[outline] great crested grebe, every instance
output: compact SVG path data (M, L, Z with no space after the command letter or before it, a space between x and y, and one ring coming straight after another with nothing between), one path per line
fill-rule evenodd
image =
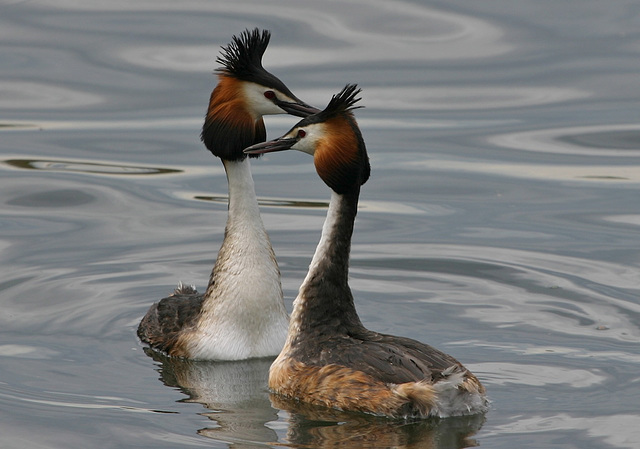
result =
M411 339L377 333L365 328L358 317L348 282L348 266L351 240L361 185L367 181L370 173L369 161L364 142L352 112L360 91L356 85L347 85L340 93L334 96L323 111L303 119L285 135L269 142L253 145L244 151L250 155L290 149L295 149L311 154L318 174L332 190L331 200L319 243L294 305L285 346L270 368L269 387L275 393L297 400L339 409L403 418L436 416L443 417L484 412L487 407L485 389L476 377L454 358L430 346Z
M305 116L318 110L302 102L277 78L262 67L261 59L270 40L270 32L248 29L222 50L222 56L216 60L223 66L218 70L219 82L212 93L201 136L203 142L214 155L221 158L227 175L229 190L228 218L225 230L225 236L204 295L199 294L194 288L181 285L169 296L152 305L138 326L138 337L153 348L171 355L195 359L220 360L237 360L278 355L285 341L288 325L288 316L284 305L279 270L271 244L261 219L249 162L243 150L246 146L264 141L267 136L262 115L288 113L299 116Z

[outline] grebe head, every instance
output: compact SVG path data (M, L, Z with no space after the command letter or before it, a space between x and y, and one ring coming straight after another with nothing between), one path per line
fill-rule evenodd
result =
M337 193L342 194L365 183L370 176L370 166L365 144L352 111L360 106L353 106L361 99L356 96L361 92L354 83L344 87L338 94L334 95L325 109L303 119L284 135L271 141L257 144L245 149L245 153L252 155L291 149L298 150L312 155L317 172L326 184Z
M305 117L320 110L308 105L296 97L281 80L264 69L262 65L262 58L270 40L270 33L267 29L260 32L257 28L252 31L246 30L239 37L233 36L233 42L222 48L222 55L217 58L217 62L224 66L216 70L223 77L230 77L242 82L241 85L250 109L257 115L281 114L286 113L300 117Z
M221 55L216 60L222 66L217 70L219 82L211 95L209 106L200 138L214 155L227 160L243 160L246 156L241 150L250 145L265 140L266 134L262 120L263 115L288 113L302 118L320 111L303 102L292 93L281 80L264 69L262 65L262 58L270 39L270 32L266 30L261 31L256 28L252 31L246 30L238 36L233 36L231 44L222 47Z

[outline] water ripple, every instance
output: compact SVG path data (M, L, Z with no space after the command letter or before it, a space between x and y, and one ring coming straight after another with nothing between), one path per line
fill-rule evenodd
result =
M603 218L603 221L606 221L614 223L630 225L636 226L640 226L640 214L627 214L623 215L615 215Z
M501 329L531 327L566 335L589 337L632 343L640 338L640 324L637 320L640 310L637 298L640 293L640 276L637 267L559 255L512 249L447 245L405 244L354 245L354 265L366 267L370 276L374 271L367 262L383 260L386 267L401 266L404 274L395 284L397 295L403 292L413 294L421 290L432 293L424 301L461 306L460 313L466 318L488 323ZM369 291L368 280L357 279L353 282L355 289ZM406 278L412 271L428 278L421 281L412 278L410 283ZM398 264L388 259L399 259ZM356 268L353 275L360 275Z
M535 386L539 387L547 385L563 384L571 388L585 388L604 383L608 377L583 369L576 369L545 365L523 364L500 362L473 363L468 366L475 374L480 376L484 383L502 385L509 383L520 385Z
M488 139L489 143L506 148L525 151L559 154L568 154L613 157L635 157L640 156L640 124L614 124L612 125L596 125L577 127L558 128L521 132L493 136ZM637 166L633 169L638 171Z
M596 417L584 416L574 416L564 413L552 415L539 415L522 418L517 417L509 423L495 426L492 430L485 433L487 437L512 434L530 434L541 433L557 435L561 432L584 432L589 436L599 438L602 442L614 447L636 449L640 439L637 434L637 430L640 426L640 416L629 414L618 414L607 416L600 415Z
M76 120L62 121L39 121L35 122L15 120L8 122L0 122L0 131L19 131L24 132L28 131L57 130L141 130L193 129L201 126L201 118L177 118L173 117L164 119L146 119L119 121L120 120L100 121L96 120L90 121L80 121Z
M386 201L365 201L360 202L358 206L359 210L374 213L413 215L428 215L435 216L448 215L453 212L443 207L433 205L429 207L414 205L405 203ZM327 209L329 204L328 201L308 200L289 198L270 198L260 197L257 202L263 207L306 209ZM182 199L191 199L224 204L228 204L228 195L224 194L219 194L207 195L199 193L189 192L174 192L175 196Z
M59 356L59 352L48 348L32 346L21 344L4 344L0 346L0 356L5 357L11 357L31 359L52 359L55 357Z
M122 404L128 402L138 402L131 399L99 396L91 396L76 394L52 392L17 391L11 391L4 388L0 393L3 402L15 404L21 402L33 403L42 406L82 409L90 410L101 409L113 409L131 412L154 413L175 413L171 412L150 409L136 406Z
M448 110L489 109L535 106L569 101L589 97L590 93L579 89L550 87L443 87L425 87L417 86L399 86L366 87L367 107L373 107L385 110Z
M371 61L415 61L417 54L422 61L494 57L511 51L512 47L503 40L503 32L492 24L478 18L399 1L389 2L382 0L354 0L341 6L342 13L336 16L335 5L331 2L282 0L277 3L259 3L243 1L229 1L217 2L210 7L215 13L241 17L250 9L254 15L272 18L276 14L280 20L295 23L296 28L304 27L313 50L300 46L297 41L290 44L282 44L282 39L275 36L266 58L266 66L273 68L292 65L301 66L323 66L341 63L358 64ZM192 46L143 45L124 48L120 51L120 58L129 63L142 67L168 70L201 72L210 69L211 46ZM125 2L116 2L119 10L131 7ZM186 5L181 11L192 10L192 6ZM199 13L209 13L200 9L203 5L199 4Z
M70 89L49 84L21 81L5 81L0 82L0 109L15 110L36 109L40 110L53 109L68 109L81 107L98 104L104 102L104 97L92 93L82 92L76 89Z
M477 341L461 341L453 343L453 345L464 345L473 344L474 346L491 348L499 351L512 353L521 356L544 355L548 355L552 354L561 355L565 358L592 360L598 360L606 362L611 365L616 364L640 364L640 354L627 351L612 350L604 351L591 350L586 348L576 347L570 347L555 345L545 345L541 344L535 345L531 343L522 344L504 343L506 342L494 343L496 342L489 343ZM488 372L493 370L487 370Z
M58 160L28 159L8 159L0 162L12 168L30 170L36 170L60 172L70 172L90 174L109 175L107 176L120 175L136 176L147 175L161 175L181 173L184 170L164 168L121 165L84 161Z
M555 165L547 164L525 163L490 162L481 162L465 160L414 160L395 164L407 170L431 170L479 173L526 179L565 181L574 181L594 183L640 183L640 164L582 164L578 165L572 164L559 164Z

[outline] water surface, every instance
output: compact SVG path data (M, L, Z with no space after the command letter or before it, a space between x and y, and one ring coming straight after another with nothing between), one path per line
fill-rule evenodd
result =
M5 2L0 8L0 430L2 447L336 447L493 447L634 448L640 446L640 271L640 124L637 119L640 90L640 9L635 2L478 0L474 2L381 1L314 2L310 1L44 2ZM145 351L135 336L136 325L151 303L170 293L180 280L204 288L223 235L226 216L226 179L221 164L199 143L199 130L212 87L216 54L232 35L253 26L271 29L274 37L263 62L300 97L320 107L348 81L361 84L364 108L356 113L372 160L372 179L363 187L352 252L351 284L362 321L372 329L425 341L455 356L475 372L487 387L493 405L486 416L408 423L309 408L268 397L265 383L270 359L228 363L198 363L167 359ZM329 193L304 153L268 155L252 164L263 215L279 261L289 311L319 237ZM268 135L274 138L296 122L293 117L268 117Z

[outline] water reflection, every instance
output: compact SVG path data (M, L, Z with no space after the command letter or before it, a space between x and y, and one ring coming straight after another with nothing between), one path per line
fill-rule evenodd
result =
M512 133L493 136L488 139L489 143L502 147L517 150L548 153L614 157L623 157L640 156L640 126L636 124L615 124L611 125L596 125L579 127L557 128Z
M359 210L365 211L369 213L375 213L413 215L444 215L452 213L442 207L432 206L427 208L423 206L419 207L409 204L399 202L377 201L363 201L359 203ZM290 198L268 198L262 197L258 199L259 205L265 207L284 208L307 209L328 209L328 201L309 200ZM224 194L210 195L205 195L187 192L175 192L176 196L185 199L194 199L200 201L205 201L224 204L228 204L228 195Z
M117 130L121 132L124 130L176 130L185 129L190 130L197 129L201 124L201 119L192 117L185 118L175 117L169 118L148 119L130 120L69 120L63 121L41 120L34 121L16 120L0 122L0 131L34 131L51 130L74 131L89 130L93 131L106 130Z
M72 109L97 104L103 102L104 98L98 95L86 92L82 92L77 89L69 89L49 84L20 81L9 81L3 80L0 84L0 109L11 110L23 110L32 109L47 110Z
M277 15L284 23L283 30L289 25L305 29L304 35L298 34L294 42L288 41L285 33L275 34L266 57L266 66L275 69L285 66L312 67L334 66L341 63L356 64L372 61L414 61L418 54L421 61L491 57L509 52L513 47L504 41L502 31L491 23L470 15L464 15L401 1L388 2L383 0L355 0L341 4L339 16L335 14L336 5L331 2L281 0L276 3L265 4L246 1L220 1L210 5L210 10L202 10L207 5L198 5L199 15L212 12L241 18L246 16L246 11L251 10L253 15L271 18ZM203 72L210 70L211 46L179 46L164 43L123 47L118 57L128 63L140 67L166 70ZM185 5L181 11L192 9ZM130 6L123 2L122 9Z
M618 414L594 417L590 416L574 416L564 413L548 415L540 415L523 418L518 417L506 424L496 426L494 430L489 433L490 436L515 434L525 438L534 438L534 434L552 434L557 436L561 434L584 434L597 439L611 447L634 449L638 447L640 440L639 434L632 429L640 429L640 416L629 414Z
M75 207L85 205L94 202L96 197L85 192L75 189L57 189L47 191L22 195L8 200L5 204L16 206L37 208L48 207L52 208L69 207Z
M146 175L169 174L181 173L183 170L164 168L122 165L84 161L58 160L30 159L8 159L0 162L11 167L20 169L62 172L73 172L89 174L112 175Z
M210 410L202 414L216 423L211 426L198 430L198 434L219 440L235 443L235 447L245 447L243 443L269 443L277 440L277 434L264 424L278 419L277 412L269 402L267 387L268 372L272 358L248 360L235 362L216 362L194 361L170 357L149 349L144 349L147 354L161 364L159 371L163 383L168 386L180 388L189 398L184 401L198 403Z
M351 413L311 406L300 402L288 400L272 395L271 399L274 406L288 412L286 442L296 447L323 448L379 448L384 447L403 448L454 449L478 446L478 442L471 437L480 430L485 419L484 415L479 415L441 419L420 420L408 422L400 420L392 420L361 414Z
M289 207L307 209L326 209L328 206L328 202L324 201L302 200L271 198L259 198L258 202L261 206L278 207ZM227 204L228 202L228 196L223 194L217 195L200 195L196 194L191 197L196 200Z
M354 245L354 266L366 267L367 278L388 278L401 272L402 276L391 286L397 294L408 293L415 296L415 291L429 292L429 298L421 299L431 304L456 305L461 316L504 329L513 328L535 328L558 335L569 335L623 342L636 342L640 336L640 329L634 319L640 308L637 303L639 279L637 267L540 252L493 247L414 244L398 244ZM354 279L353 287L361 291L368 291L369 279ZM601 325L607 326L607 331L601 330ZM393 267L396 272L391 273L388 267ZM428 259L425 254L435 255Z
M450 87L426 87L418 85L412 86L399 86L368 87L366 91L367 97L367 107L378 108L384 110L419 111L432 110L445 111L477 109L515 108L565 102L588 97L588 92L570 88L540 87L466 87L462 86Z
M0 447L79 447L378 446L433 447L457 447L472 443L473 424L465 438L465 423L391 423L364 416L327 416L271 402L262 377L269 369L217 364L178 367L179 361L161 362L160 372L179 392L166 388L137 349L134 328L148 304L179 280L205 279L224 231L226 195L223 169L204 152L198 138L219 45L249 25L272 29L273 39L263 61L302 98L321 107L342 83L355 80L365 87L367 109L358 117L371 147L376 181L366 185L354 248L352 279L360 312L375 329L428 341L460 358L486 382L495 405L478 439L487 447L637 447L640 318L637 238L640 222L636 196L640 181L640 126L634 116L638 93L637 16L630 2L504 2L451 2L352 0L346 2L233 0L170 2L115 0L107 2L28 2L11 0L0 7L2 61L0 139L0 293L2 306L0 345ZM297 165L274 160L254 164L266 222L278 254L289 299L294 297L320 233L326 197L299 179L316 174L307 159ZM282 116L269 118L268 130L285 132L295 120ZM252 392L243 384L255 374L258 387ZM293 194L280 185L297 185ZM182 397L197 404L173 403Z
M503 385L509 383L518 385L543 387L549 385L562 384L568 388L585 388L604 384L607 379L604 375L584 369L574 369L549 365L523 364L499 362L474 363L470 368L475 373L481 376L483 381L491 385Z
M630 183L640 183L640 164L633 164L615 165L607 163L572 165L574 164L560 164L556 165L527 163L485 162L474 162L463 160L415 160L408 162L402 162L395 164L407 170L425 170L452 171L464 173L477 173L523 179L560 181L574 181L594 183L614 183L619 182Z
M484 421L483 415L409 422L316 407L270 395L267 390L267 377L272 358L229 362L208 362L171 358L150 349L145 349L146 354L161 364L159 371L162 382L168 386L178 388L189 397L183 401L199 403L210 410L202 414L216 423L211 426L197 430L198 434L229 443L238 448L260 446L283 443L288 446L321 448L328 447L363 448L395 447L400 448L462 448L476 446L477 442L471 438L481 427ZM279 437L279 430L286 430L286 435ZM284 409L287 413L277 412Z

